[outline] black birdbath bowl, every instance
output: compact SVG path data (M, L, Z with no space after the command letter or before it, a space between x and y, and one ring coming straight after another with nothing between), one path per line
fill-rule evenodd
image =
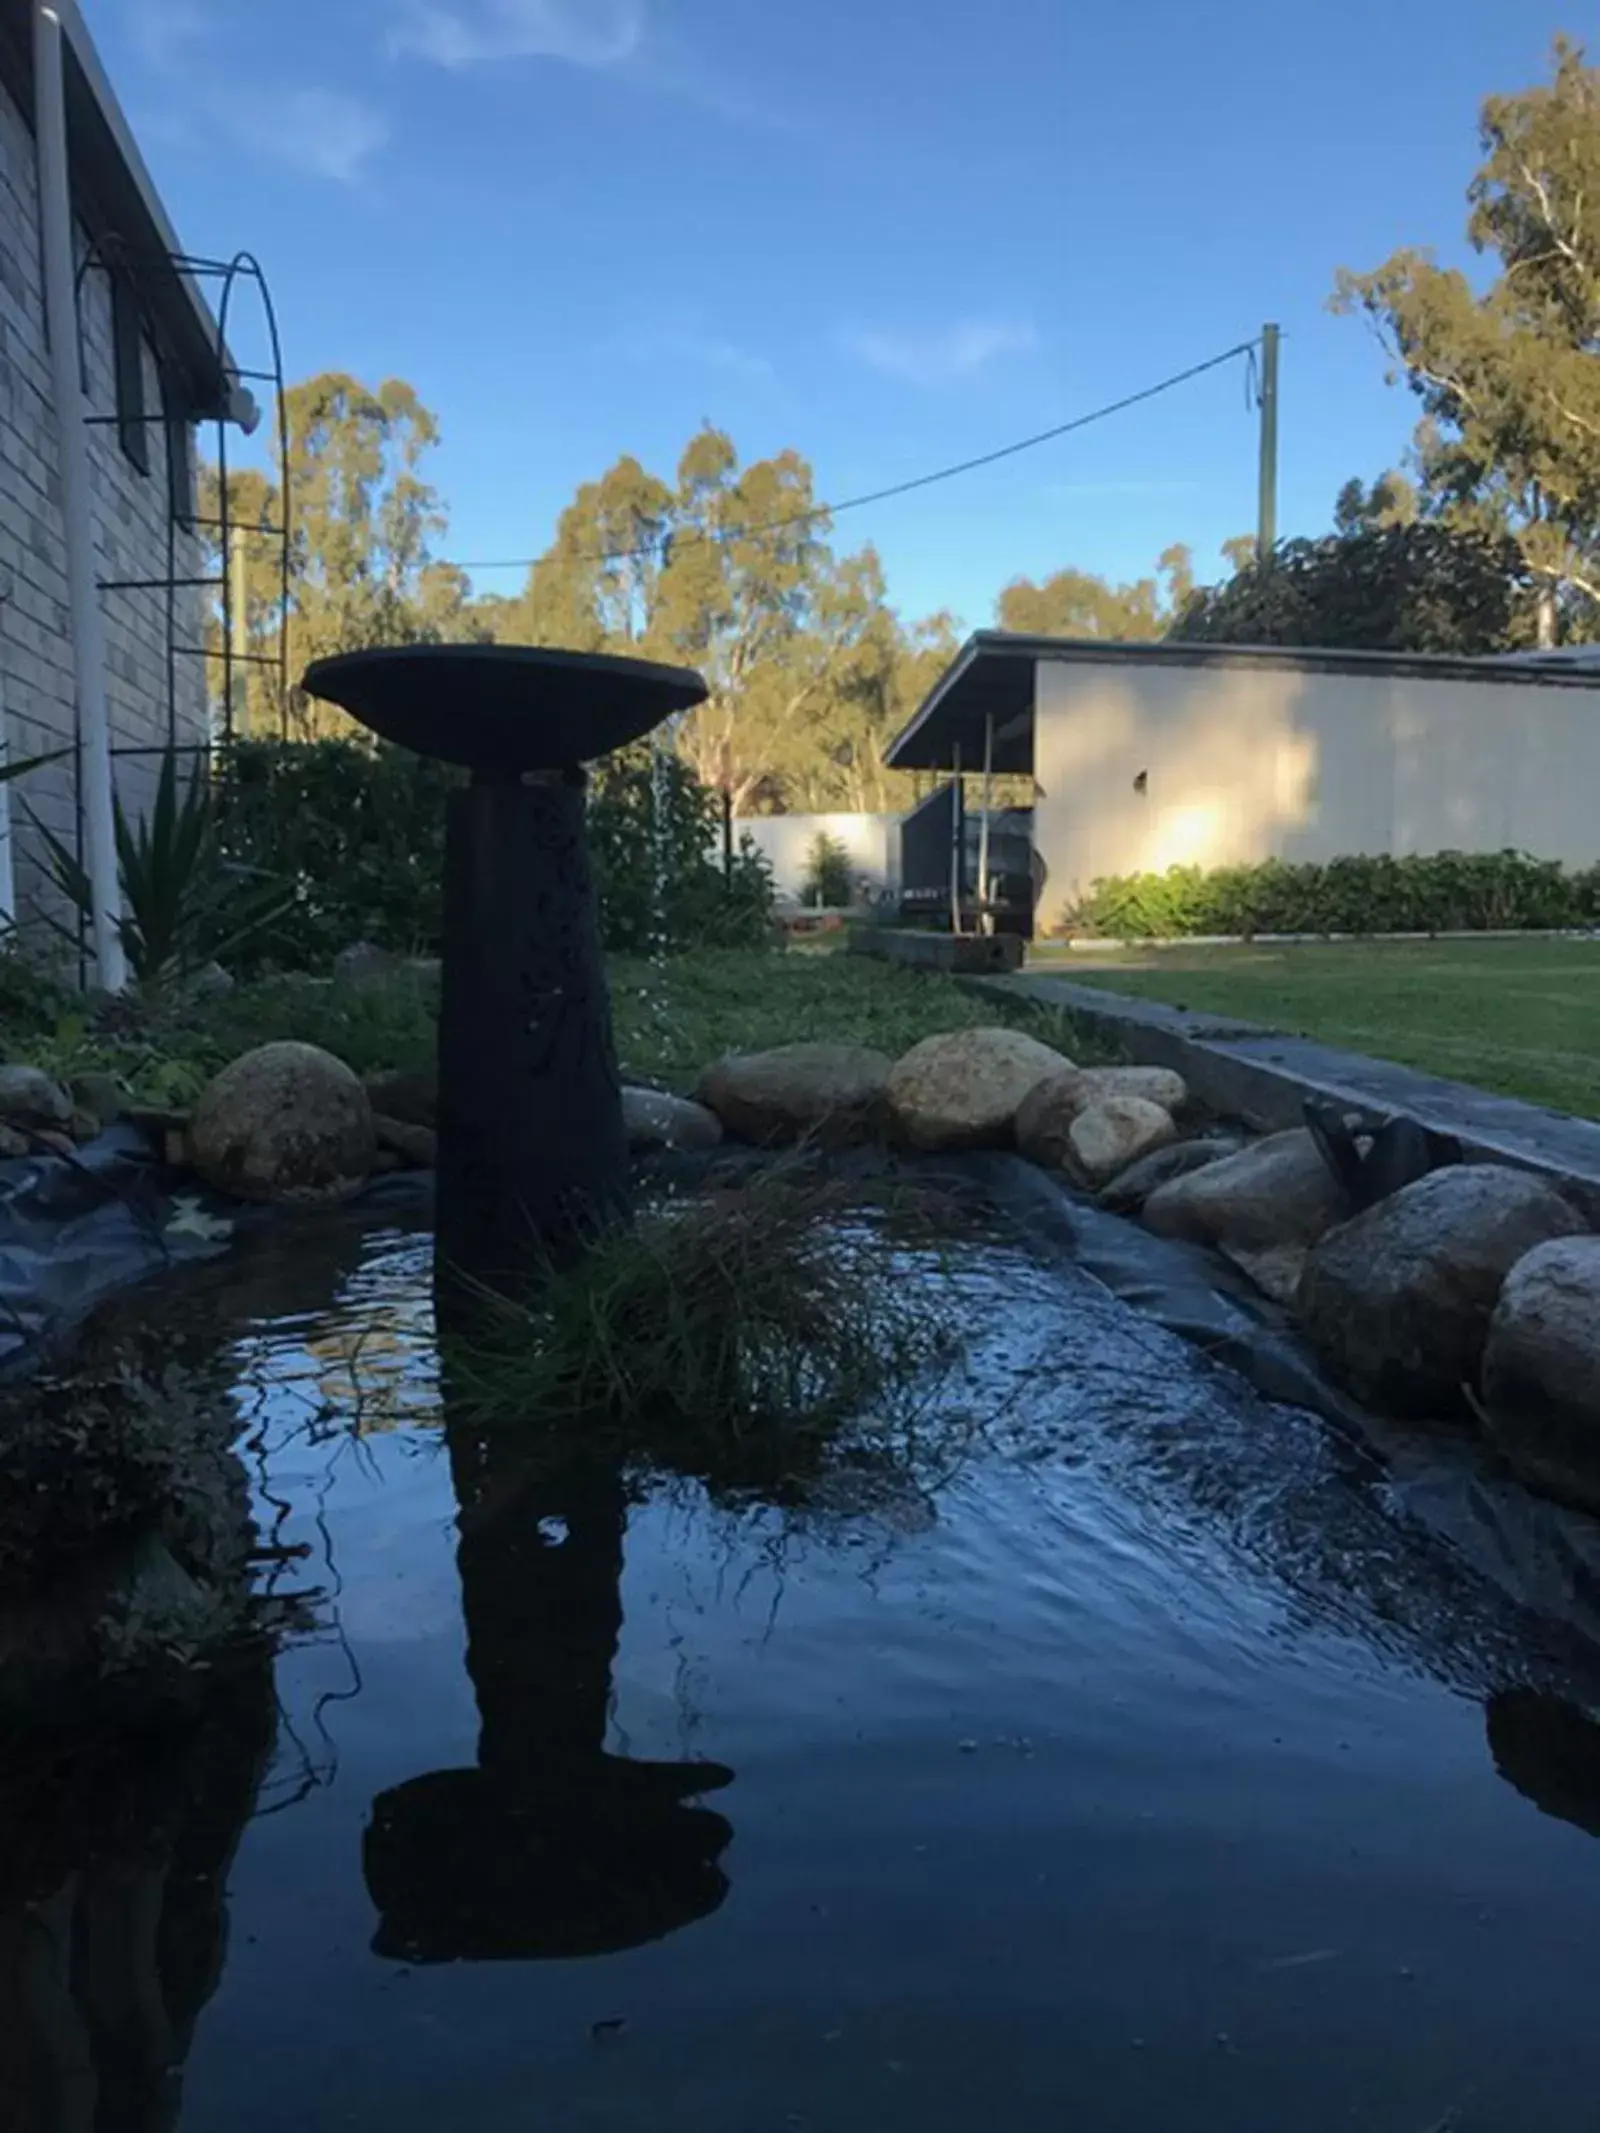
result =
M447 802L439 1037L439 1135L436 1249L442 1293L455 1277L509 1294L525 1288L542 1269L568 1261L627 1207L627 1150L585 817L585 764L627 745L705 698L706 684L694 671L633 660L526 647L422 645L374 649L316 661L303 677L307 693L340 705L379 737L469 770L472 779Z

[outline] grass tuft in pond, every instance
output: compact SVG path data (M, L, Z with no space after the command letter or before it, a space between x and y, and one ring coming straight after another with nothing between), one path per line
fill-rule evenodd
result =
M834 1462L914 1461L918 1437L953 1355L946 1267L926 1205L887 1182L831 1178L800 1158L643 1212L633 1226L605 1237L574 1267L550 1273L529 1304L488 1295L471 1340L449 1345L451 1405L478 1423L555 1431L580 1426L594 1446L695 1474L717 1490L793 1497Z

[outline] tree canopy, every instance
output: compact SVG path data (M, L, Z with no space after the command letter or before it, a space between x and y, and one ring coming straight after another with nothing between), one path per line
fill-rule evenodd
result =
M438 439L437 422L409 384L392 378L372 389L345 373L325 373L285 389L290 540L287 633L289 692L286 700L271 667L252 665L246 679L246 725L250 730L312 732L345 725L343 714L307 702L293 686L309 661L340 651L468 633L469 585L462 571L435 556L447 522L438 494L418 470ZM229 474L229 517L240 530L249 649L266 659L276 655L282 606L279 540L262 529L282 524L279 484L248 467ZM220 516L217 471L208 468L202 476L200 511L207 520ZM220 643L220 617L212 625L213 648Z
M1554 642L1564 622L1574 635L1593 632L1600 586L1600 70L1587 64L1582 47L1557 39L1550 81L1514 94L1488 97L1480 113L1482 161L1468 189L1467 240L1499 269L1481 291L1458 269L1439 266L1429 251L1403 248L1370 272L1339 274L1334 307L1361 310L1370 318L1424 412L1413 439L1419 511L1450 526L1512 536L1541 590L1541 639Z
M694 665L705 675L711 694L678 731L679 750L701 779L730 793L735 808L884 808L900 785L882 766L882 746L914 708L923 684L954 649L954 625L943 615L906 627L889 606L881 562L873 547L836 555L807 461L792 449L743 466L728 435L708 425L688 441L669 482L626 455L595 482L584 484L562 515L552 547L532 568L520 601L497 604L489 620L498 639L627 653Z
M1365 523L1349 506L1351 529L1320 538L1282 542L1266 560L1251 559L1226 583L1194 592L1168 634L1180 641L1446 653L1472 655L1496 652L1532 638L1528 574L1520 549L1510 536L1420 520Z
M1122 585L1076 568L1063 568L1040 583L1019 576L1004 587L997 602L997 621L1002 629L1029 634L1134 641L1160 638L1193 589L1192 558L1187 548L1177 543L1161 554L1155 575Z

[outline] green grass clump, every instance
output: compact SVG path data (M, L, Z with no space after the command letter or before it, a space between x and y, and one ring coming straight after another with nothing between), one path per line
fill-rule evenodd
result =
M563 1432L579 1424L592 1447L703 1478L716 1492L795 1500L840 1454L914 1462L918 1426L930 1403L934 1364L949 1355L949 1297L928 1211L882 1187L841 1182L798 1159L641 1214L635 1225L601 1238L576 1265L550 1274L532 1303L485 1297L471 1338L450 1344L451 1407L478 1425Z

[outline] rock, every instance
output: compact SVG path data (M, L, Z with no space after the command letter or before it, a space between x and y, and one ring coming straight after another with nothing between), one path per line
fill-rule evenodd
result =
M34 1152L42 1152L67 1160L75 1160L77 1153L77 1145L71 1133L53 1128L35 1128L31 1136L31 1142Z
M190 998L200 1000L224 997L235 989L235 979L219 962L212 961L203 966L188 979L184 989Z
M722 1124L716 1113L702 1104L656 1090L629 1085L621 1090L624 1122L630 1149L706 1150L720 1145L723 1138Z
M1137 1097L1175 1113L1188 1101L1188 1089L1181 1076L1167 1069L1156 1067L1106 1067L1084 1068L1070 1066L1035 1085L1019 1106L1015 1120L1016 1143L1022 1155L1049 1168L1069 1167L1070 1130L1074 1120L1093 1104L1107 1097Z
M1169 1111L1139 1096L1112 1094L1095 1101L1077 1115L1069 1130L1071 1172L1092 1189L1098 1189L1136 1160L1174 1140L1176 1129Z
M84 1145L96 1139L102 1131L101 1121L93 1114L75 1105L68 1130L72 1142L77 1145Z
M1309 1131L1295 1129L1251 1143L1236 1153L1169 1182L1150 1194L1143 1211L1146 1224L1159 1235L1249 1253L1272 1251L1286 1245L1312 1245L1348 1213L1342 1192L1323 1160Z
M1143 1157L1116 1176L1098 1195L1098 1204L1106 1211L1120 1215L1137 1215L1151 1195L1163 1186L1237 1152L1240 1144L1237 1139L1203 1138L1169 1144Z
M123 1093L115 1077L108 1072L93 1070L74 1077L69 1086L71 1100L77 1110L92 1117L101 1130L114 1123L122 1116L125 1107Z
M702 1075L695 1093L698 1101L714 1112L730 1135L761 1145L773 1145L813 1138L833 1147L874 1139L882 1124L884 1094L892 1066L886 1055L866 1047L826 1043L799 1043L760 1053L729 1055L712 1063Z
M1574 1209L1552 1187L1531 1174L1499 1165L1465 1164L1434 1171L1331 1231L1312 1249L1299 1287L1298 1304L1308 1335L1327 1365L1359 1399L1401 1416L1439 1417L1459 1412L1467 1405L1464 1388L1476 1384L1490 1321L1507 1274L1536 1245L1575 1235L1583 1226Z
M1600 1511L1600 1237L1585 1234L1543 1242L1517 1261L1508 1275L1491 1319L1483 1366L1485 1409L1491 1437L1515 1470L1533 1486L1591 1511Z
M0 1123L0 1160L11 1160L25 1157L32 1151L29 1137L17 1128Z
M1299 1243L1287 1243L1278 1246L1257 1250L1240 1247L1222 1247L1225 1256L1248 1277L1255 1286L1273 1301L1289 1309L1295 1304L1310 1248Z
M365 1084L374 1112L386 1118L420 1126L436 1127L438 1110L438 1081L436 1069L416 1071L394 1071L368 1076Z
M1073 1063L1026 1032L1003 1027L979 1027L932 1036L912 1048L893 1068L886 1093L891 1125L897 1137L917 1149L936 1150L1010 1145L1014 1139L1015 1119L1023 1102L1040 1083Z
M388 982L408 967L406 958L364 940L346 947L335 956L331 975L336 986L359 989Z
M211 1082L192 1113L188 1148L196 1170L211 1187L245 1200L308 1203L342 1199L360 1188L372 1168L375 1145L372 1109L365 1088L349 1068L324 1050L298 1042L277 1042L260 1047L232 1063Z
M38 1069L24 1065L0 1065L0 1122L21 1128L52 1127L63 1128L70 1124L73 1106L66 1091L48 1075Z
M373 1122L377 1148L381 1154L390 1154L398 1159L398 1167L431 1169L437 1166L437 1131L431 1127L375 1114Z

